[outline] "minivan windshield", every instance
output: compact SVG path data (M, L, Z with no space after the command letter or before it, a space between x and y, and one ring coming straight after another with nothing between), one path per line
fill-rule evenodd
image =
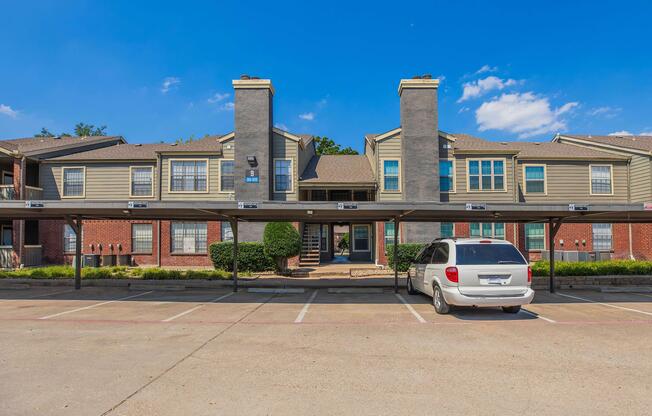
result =
M516 264L523 265L527 264L525 260L515 247L509 244L477 243L479 244L461 244L456 246L456 263L459 265L503 265Z

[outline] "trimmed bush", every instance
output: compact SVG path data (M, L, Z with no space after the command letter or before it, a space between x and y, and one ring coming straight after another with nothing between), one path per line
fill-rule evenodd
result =
M560 276L587 276L610 275L652 275L652 261L620 260L613 260L609 261L583 262L571 262L555 261L555 275ZM538 261L531 266L534 276L549 276L550 265L548 261Z
M426 244L412 243L398 244L398 271L403 272L407 271L419 252L420 252ZM393 269L394 265L394 245L392 244L386 247L386 252L388 260L388 266Z
M284 272L287 268L287 259L299 255L301 248L301 236L294 226L288 222L271 222L266 225L263 236L264 254L274 259L275 263L276 272Z
M274 270L274 260L265 254L263 244L259 242L245 242L238 244L238 267L239 271L257 272ZM209 250L211 259L215 268L232 272L233 260L233 242L218 242L210 245Z

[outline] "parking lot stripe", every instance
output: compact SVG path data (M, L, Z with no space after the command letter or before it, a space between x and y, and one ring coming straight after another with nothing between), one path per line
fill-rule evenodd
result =
M215 303L230 296L234 294L234 292L230 292L226 294L214 299L204 303L198 305L185 311L166 319L165 319L160 322L169 322L174 320L178 318L193 312L194 311L203 307L207 304L210 303Z
M312 302L313 302L317 295L318 291L318 289L317 288L312 294L299 313L297 317L294 322L295 323L302 323L303 320Z
M541 319L550 323L556 323L556 321L549 318L547 318L536 313L530 311L523 308L521 308L521 311L533 317Z
M630 308L615 305L608 303L600 302L576 296L569 295L561 293L557 293L558 295L573 299L580 300L601 305L604 306L624 310L644 314L652 317L652 312L648 312Z
M121 301L127 300L145 295L154 292L152 291L149 291L121 298L103 302L75 309L54 314L45 316L38 319L44 320L63 315L76 312L93 308L112 303L116 302Z
M413 308L411 304L410 304L404 299L402 295L401 295L397 293L394 295L401 301L417 320L421 323L426 323L427 321Z

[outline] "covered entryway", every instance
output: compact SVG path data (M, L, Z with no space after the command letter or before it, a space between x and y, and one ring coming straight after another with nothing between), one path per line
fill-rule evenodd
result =
M300 267L315 267L326 264L365 263L373 264L375 249L375 240L373 222L338 222L336 223L304 223L302 230L302 247L299 264Z

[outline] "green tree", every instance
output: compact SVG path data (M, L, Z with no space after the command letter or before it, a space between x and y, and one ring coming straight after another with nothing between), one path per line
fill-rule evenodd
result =
M47 129L48 128L43 127L40 132L34 135L34 137L53 137L56 136Z
M359 153L349 146L343 148L332 139L325 137L317 136L313 139L316 145L316 155L334 155L341 154L356 155Z
M271 222L266 225L263 236L264 253L274 259L277 272L284 272L287 268L287 262L288 258L296 256L300 253L301 247L301 236L294 226L288 222Z
M80 137L89 136L102 136L106 135L107 126L97 127L91 124L86 124L82 122L76 124L74 129L75 135Z

